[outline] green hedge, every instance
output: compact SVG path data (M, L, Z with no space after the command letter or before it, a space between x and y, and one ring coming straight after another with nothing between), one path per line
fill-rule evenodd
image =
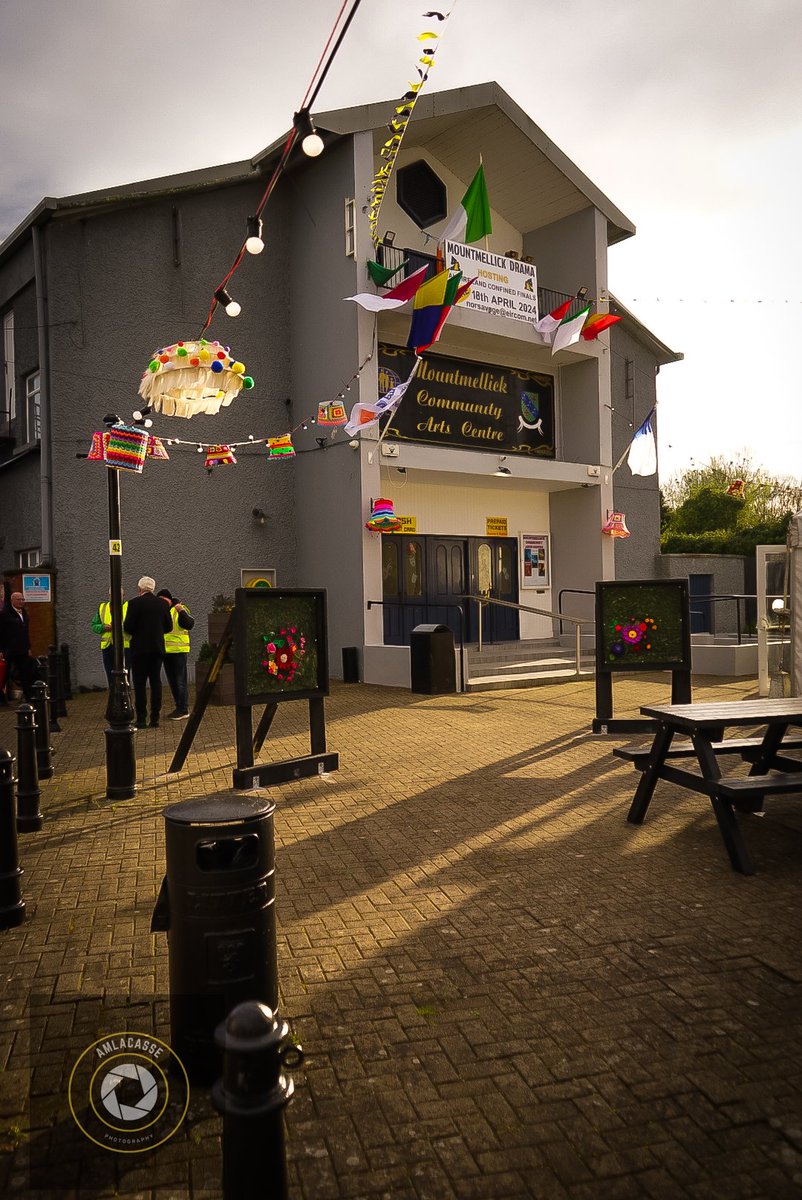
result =
M777 520L728 530L717 530L700 533L686 533L667 531L661 536L661 552L683 554L728 554L752 557L757 545L784 545L791 514Z

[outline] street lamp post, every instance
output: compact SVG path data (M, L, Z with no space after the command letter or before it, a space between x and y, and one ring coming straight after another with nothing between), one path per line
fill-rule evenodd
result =
M123 635L122 556L119 470L107 465L110 586L113 662L106 714L108 725L105 731L106 749L107 799L131 799L136 794L136 767L133 720L134 715L124 662ZM104 417L104 424L109 427L119 422L119 418L112 413Z

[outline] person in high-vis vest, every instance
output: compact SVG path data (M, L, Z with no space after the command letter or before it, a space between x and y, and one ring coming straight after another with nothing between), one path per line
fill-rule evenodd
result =
M100 636L100 646L104 668L109 686L111 686L111 673L113 669L113 648L111 606L110 601L106 600L100 603L92 621L92 630ZM128 673L129 682L131 678L131 662L130 637L124 634L124 665ZM128 607L128 601L123 601L122 618L124 622Z
M186 606L174 598L168 589L161 589L157 594L169 606L172 623L172 630L165 634L165 655L164 662L165 672L175 705L174 711L168 715L168 720L180 720L188 718L188 680L187 669L190 646L190 632L195 622Z

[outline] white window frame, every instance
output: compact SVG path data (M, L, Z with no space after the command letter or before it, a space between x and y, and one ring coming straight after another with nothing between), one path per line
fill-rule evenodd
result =
M25 396L25 406L24 410L25 426L23 439L24 443L35 443L41 441L41 376L38 368L26 376L24 380Z
M15 551L15 566L20 569L25 570L37 568L40 564L41 560L41 548L34 547Z
M15 362L14 345L14 316L13 311L8 311L3 318L3 414L8 422L7 432L13 436L16 417Z
M344 219L345 253L347 257L355 257L356 253L356 207L354 198L346 198L344 205Z

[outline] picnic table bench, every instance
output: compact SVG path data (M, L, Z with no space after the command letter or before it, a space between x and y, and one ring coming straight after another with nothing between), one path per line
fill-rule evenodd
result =
M802 759L789 758L789 752L802 750L802 737L785 738L789 726L802 726L802 697L706 704L690 704L641 707L641 713L655 720L657 726L651 747L619 747L612 753L633 764L641 776L626 820L637 825L644 820L658 780L664 780L709 796L732 867L743 874L756 873L737 820L736 812L761 812L766 797L802 792ZM737 754L751 765L747 777L722 776L719 757ZM726 727L765 726L762 737L724 738ZM695 757L698 771L675 764ZM685 734L688 740L672 742L677 733Z

